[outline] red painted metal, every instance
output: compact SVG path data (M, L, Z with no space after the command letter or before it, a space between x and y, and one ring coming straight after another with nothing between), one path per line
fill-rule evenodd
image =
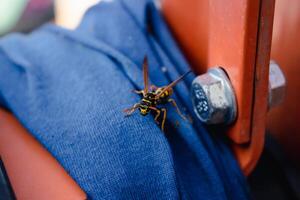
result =
M273 15L274 0L234 0L230 1L218 0L162 0L162 10L167 21L176 38L195 71L199 74L206 72L209 67L218 66L222 66L228 74L236 93L238 105L238 116L236 122L226 130L226 134L230 137L233 142L233 148L239 162L245 173L248 174L254 166L262 150L265 125L267 98L267 82L268 78L264 79L267 75L269 62L270 46Z

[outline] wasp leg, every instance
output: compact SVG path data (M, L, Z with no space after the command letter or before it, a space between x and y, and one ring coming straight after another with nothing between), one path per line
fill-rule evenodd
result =
M127 114L124 116L130 116L140 105L141 104L137 103L135 104L134 105L134 106L130 108L124 110L124 112Z
M166 114L167 112L165 108L163 108L160 110L154 107L148 107L151 109L157 112L156 117L155 115L155 120L158 124L159 122L158 123L157 119L160 115L162 111L163 113L163 119L161 124L161 128L164 133L164 127L166 118Z
M162 112L158 109L154 107L148 107L151 109L157 112L156 113L156 114L154 119L157 124L159 124L158 120L157 120L161 113Z
M165 108L160 109L163 111L161 112L164 112L162 123L161 128L164 133L164 128L166 117L167 112Z
M133 90L131 91L137 94L143 94L144 96L144 90Z
M187 119L181 112L177 105L176 101L173 99L171 98L167 101L173 104L172 105L176 108L177 113L185 120L187 121Z

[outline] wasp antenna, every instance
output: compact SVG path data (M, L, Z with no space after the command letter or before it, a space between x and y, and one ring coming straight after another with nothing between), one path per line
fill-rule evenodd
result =
M147 93L148 93L149 84L148 77L148 59L146 55L145 56L143 62L143 74L144 78L143 76L144 80L144 92Z

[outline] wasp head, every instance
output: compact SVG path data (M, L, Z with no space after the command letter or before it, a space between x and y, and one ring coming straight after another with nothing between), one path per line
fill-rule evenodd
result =
M140 114L144 116L148 114L150 111L149 107L145 105L141 105L139 108Z

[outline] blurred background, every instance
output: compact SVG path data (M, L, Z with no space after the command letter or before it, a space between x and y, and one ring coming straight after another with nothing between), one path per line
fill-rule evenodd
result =
M72 29L76 27L80 21L85 11L91 6L99 2L101 0L78 0L74 1L70 0L0 0L0 37L10 32L28 32L34 29L47 22L53 22L57 24L66 28Z

